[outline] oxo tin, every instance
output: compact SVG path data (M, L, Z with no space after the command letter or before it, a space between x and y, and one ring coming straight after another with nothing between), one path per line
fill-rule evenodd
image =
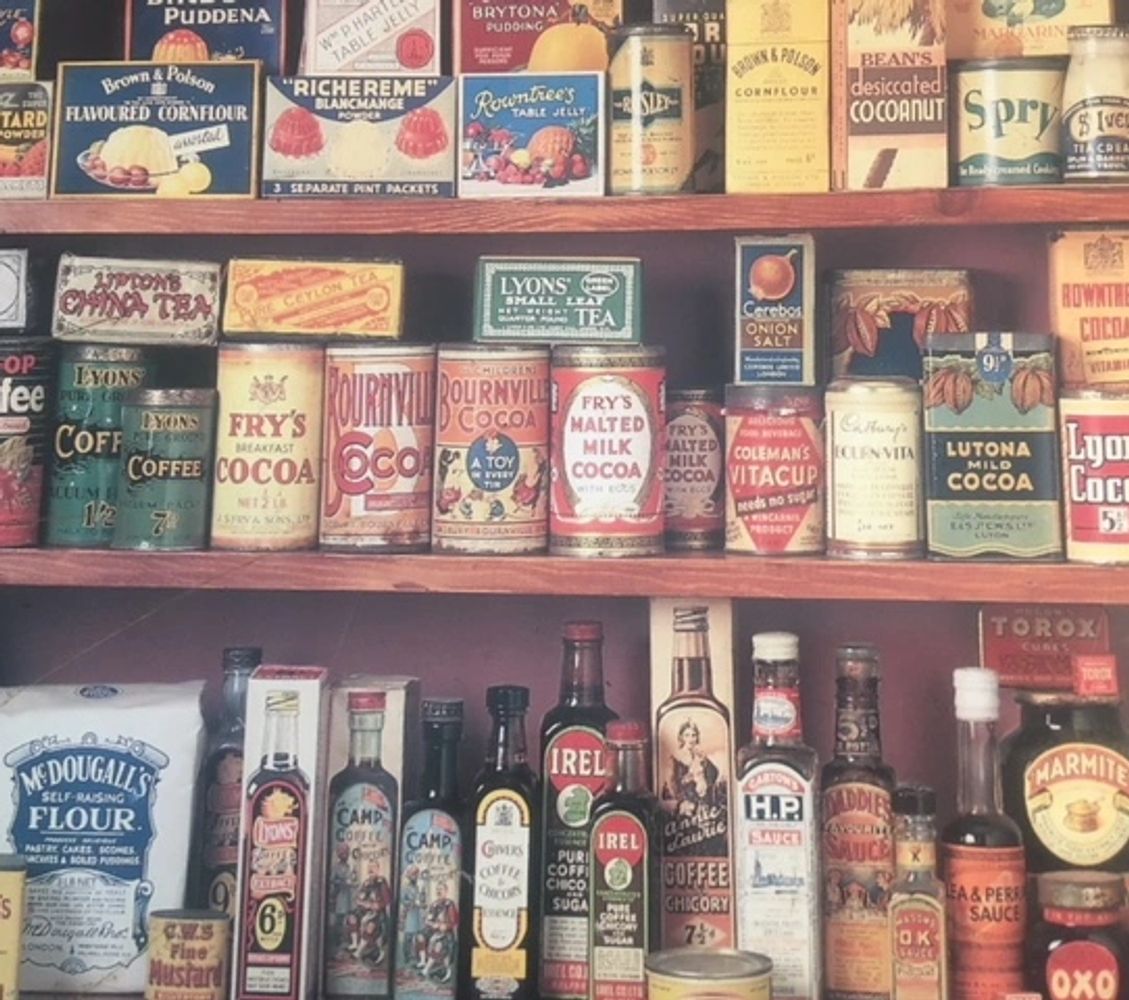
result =
M206 545L209 483L212 464L216 392L210 389L141 389L127 395L122 405L122 448L117 496L118 508L112 543L112 548L167 551L202 549Z
M554 348L552 360L552 483L550 525L550 552L561 555L606 557L660 554L664 551L663 467L665 460L665 355L661 346L607 347L569 345Z
M47 452L48 419L47 402L54 378L54 343L48 339L0 337L0 548L36 545L39 535L41 501Z
M231 920L226 914L209 910L160 910L152 913L149 919L149 965L144 1000L226 1000L228 985L228 959L231 943Z
M324 468L319 537L321 548L357 551L371 550L426 551L429 545L432 495L436 352L433 346L334 346L326 350L325 377Z
M666 548L670 551L682 551L720 549L723 545L725 522L724 497L725 492L724 453L725 428L720 393L717 389L683 389L667 393L666 458L664 499Z
M434 493L432 516L432 549L437 552L503 554L542 553L547 545L549 496L549 354L546 348L509 346L450 344L438 347Z
M768 957L754 953L729 949L707 951L700 948L686 947L650 953L645 962L648 1000L693 1000L704 997L714 1000L772 1000L771 978L773 963Z
M777 386L730 385L726 387L725 471L726 475L725 531L726 551L747 554L810 554L824 551L824 445L822 393L817 389Z
M324 350L320 345L301 343L223 343L218 354L217 385L219 393L211 537L213 548L243 550L292 550L313 547L317 541L322 432Z
M114 531L122 438L122 404L127 392L152 383L156 367L148 352L134 346L65 344L62 349L58 376L51 470L47 488L47 517L43 543L48 545L99 548L109 547Z

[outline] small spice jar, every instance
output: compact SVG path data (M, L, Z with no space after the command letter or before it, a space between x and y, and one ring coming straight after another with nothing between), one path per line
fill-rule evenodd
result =
M1125 885L1121 876L1111 873L1070 871L1043 874L1038 880L1038 901L1043 916L1029 934L1027 956L1027 988L1051 1000L1078 1000L1083 997L1099 1000L1129 1000L1129 934L1120 926L1121 912L1125 904Z
M1062 127L1064 166L1064 180L1069 181L1122 182L1129 180L1129 26L1074 26L1068 30L1070 61L1064 87Z

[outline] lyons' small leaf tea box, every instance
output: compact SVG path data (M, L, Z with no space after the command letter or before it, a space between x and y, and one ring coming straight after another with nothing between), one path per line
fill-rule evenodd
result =
M440 72L441 0L307 0L301 72L316 75L357 75L399 73L436 74Z
M51 195L57 197L105 195L123 197L255 197L257 186L260 63L251 60L183 63L60 63L57 83Z
M605 193L605 110L603 73L512 73L467 75L460 78L461 160L458 187L459 197L514 197L518 196L589 197Z
M39 25L39 0L0 0L0 81L32 81L36 78Z
M24 82L0 82L0 199L41 199L46 197L48 181L52 83Z
M266 197L450 197L454 195L458 144L455 83L452 77L401 76L322 76L274 77L267 80L264 122L262 195Z

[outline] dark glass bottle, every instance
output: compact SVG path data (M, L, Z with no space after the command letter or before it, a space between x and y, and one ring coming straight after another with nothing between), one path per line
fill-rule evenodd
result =
M559 703L544 716L541 727L542 795L541 799L543 887L541 895L539 993L542 1000L579 1000L587 996L589 977L589 897L587 853L592 803L606 786L607 754L604 735L608 722L618 717L605 703L602 657L603 626L597 621L568 622L563 628L563 654Z

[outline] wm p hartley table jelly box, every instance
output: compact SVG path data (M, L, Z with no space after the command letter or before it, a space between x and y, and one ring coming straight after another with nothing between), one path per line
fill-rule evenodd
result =
M0 78L0 199L37 199L46 197L47 191L50 142L50 127L52 100L52 83L5 82Z
M63 63L59 66L53 151L52 196L165 196L254 197L257 191L257 144L259 109L259 62L227 61L166 64L149 62L117 63Z
M39 0L0 0L0 81L22 80L30 81L35 79L37 62Z
M458 189L459 197L570 196L593 196L605 194L605 140L604 73L513 73L468 75L460 77L460 167Z
M306 15L302 59L302 72L317 75L403 73L436 74L440 68L440 21L443 4L438 0L306 0Z
M451 77L397 76L306 76L268 79L265 106L262 192L264 197L410 197L454 195L457 151L456 86Z

